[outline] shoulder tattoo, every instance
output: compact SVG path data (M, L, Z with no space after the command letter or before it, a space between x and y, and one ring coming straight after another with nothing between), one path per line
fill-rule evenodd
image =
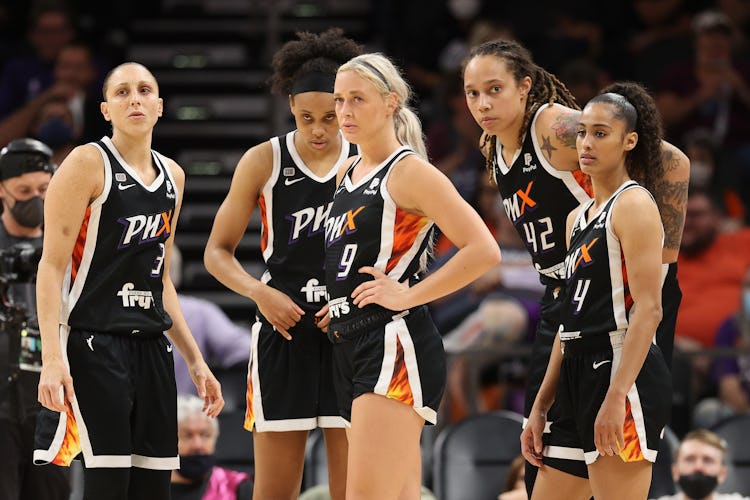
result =
M576 135L579 119L579 117L573 114L564 113L557 116L554 123L550 126L554 130L557 140L565 146L572 149L576 149Z
M544 151L551 162L552 159L552 152L558 149L551 145L551 140L549 136L542 136L542 144L539 148Z

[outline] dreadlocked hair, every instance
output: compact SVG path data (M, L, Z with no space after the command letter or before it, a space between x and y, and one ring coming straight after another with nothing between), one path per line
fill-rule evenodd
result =
M505 61L507 70L513 75L515 81L518 85L523 78L528 76L532 82L526 102L526 106L523 121L518 133L518 139L519 145L523 143L524 136L529 128L535 112L539 106L545 103L558 103L576 110L580 109L574 97L563 83L555 76L533 62L531 52L516 41L496 39L472 48L462 65L462 73L473 58L480 56L494 56ZM486 136L482 145L482 150L486 152L486 167L492 176L496 152L495 136Z
M362 46L350 39L345 37L342 28L331 28L324 32L319 34L307 32L296 32L297 39L286 42L274 55L272 61L273 75L268 79L272 92L284 95L290 94L293 82L303 75L313 72L328 73L335 76L339 66L362 52Z
M637 133L638 137L637 146L626 154L625 165L629 176L653 193L658 180L663 177L663 168L661 149L663 134L662 122L653 98L645 88L636 82L617 82L601 90L600 94L593 98L589 103L604 102L613 105L615 117L624 121L628 129Z

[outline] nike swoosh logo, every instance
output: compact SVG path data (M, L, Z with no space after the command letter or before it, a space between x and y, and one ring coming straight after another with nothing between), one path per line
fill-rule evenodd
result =
M299 177L301 178L292 179L286 178L284 183L285 183L286 186L290 186L296 183L305 179L305 177Z
M134 184L136 183L126 184L122 184L118 183L118 189L121 190L126 190L136 185Z
M597 369L601 366L606 363L610 363L612 361L610 360L603 360L605 361L595 362L593 364L593 369Z

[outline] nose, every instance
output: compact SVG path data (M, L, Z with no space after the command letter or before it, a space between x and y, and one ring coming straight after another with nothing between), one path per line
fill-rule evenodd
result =
M345 100L342 101L338 103L337 104L337 111L338 115L346 117L351 116L351 111L349 103Z
M491 106L489 98L486 94L482 93L479 97L478 104L479 109L483 111L489 110Z

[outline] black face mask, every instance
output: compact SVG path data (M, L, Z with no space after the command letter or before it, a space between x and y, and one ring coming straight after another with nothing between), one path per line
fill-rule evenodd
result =
M216 462L216 455L180 455L180 467L177 472L182 476L192 481L198 481L204 479L210 473Z
M718 477L705 475L701 472L696 472L689 475L681 475L679 478L678 483L682 491L688 498L697 500L702 499L712 493L718 487Z
M19 200L12 197L6 190L6 195L14 199L15 203L10 209L10 213L16 222L20 225L27 228L35 228L39 227L43 224L44 216L44 201L40 196L35 196L27 200Z
M52 150L62 147L71 143L73 134L73 128L60 118L54 117L43 124L40 128L38 134L38 139L49 146Z

